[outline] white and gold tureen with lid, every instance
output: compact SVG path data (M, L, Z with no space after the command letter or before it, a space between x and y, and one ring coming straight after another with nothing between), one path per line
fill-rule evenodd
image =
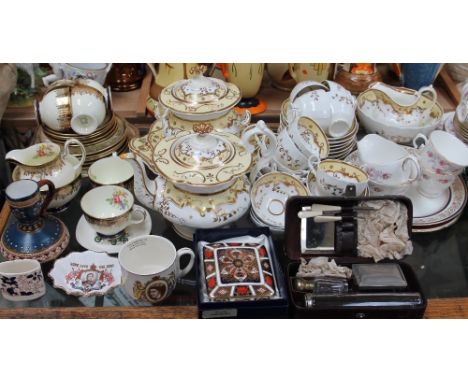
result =
M159 102L176 116L183 119L191 121L207 121L216 119L228 113L241 99L241 93L239 89L236 85L214 78L203 76L203 68L199 66L197 75L192 78L178 81L163 89L159 97Z

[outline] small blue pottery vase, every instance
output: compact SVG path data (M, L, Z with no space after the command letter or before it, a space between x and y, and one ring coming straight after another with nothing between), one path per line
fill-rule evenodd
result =
M41 262L53 260L63 252L69 243L69 231L60 220L52 216L47 216L46 211L55 191L54 184L48 180L42 180L38 182L27 179L11 183L5 190L6 198L12 214L17 220L10 223L4 232L0 241L0 251L7 260L21 259L35 259ZM46 198L41 197L40 190L42 186L48 186Z
M442 64L436 63L400 63L401 71L401 77L403 86L411 89L418 90L422 87L431 85L434 81L437 75Z

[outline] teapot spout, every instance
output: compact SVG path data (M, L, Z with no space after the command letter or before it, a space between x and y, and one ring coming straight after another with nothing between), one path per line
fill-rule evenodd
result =
M137 200L145 206L151 209L156 209L156 198L157 186L155 180L150 180L146 173L145 168L143 161L132 153L122 154L121 157L126 160L130 163L134 171L134 193Z

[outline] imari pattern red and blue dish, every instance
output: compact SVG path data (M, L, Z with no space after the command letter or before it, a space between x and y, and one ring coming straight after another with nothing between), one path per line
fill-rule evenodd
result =
M221 242L206 244L203 249L203 254L204 270L207 290L210 300L215 301L237 300L242 299L248 300L257 299L266 299L276 296L276 290L275 280L270 257L267 248L261 243Z

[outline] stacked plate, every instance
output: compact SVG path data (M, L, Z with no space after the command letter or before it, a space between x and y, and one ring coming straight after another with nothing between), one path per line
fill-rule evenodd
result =
M116 114L112 113L96 131L88 135L82 135L76 134L73 130L65 131L58 131L51 129L41 124L37 137L38 142L53 142L63 146L67 140L73 138L82 142L86 150L86 159L83 166L84 171L94 162L102 158L109 156L114 152L121 154L127 150L129 138L132 133L130 125ZM79 149L77 145L71 144L70 147L71 154L79 154Z
M455 112L453 116L453 130L455 134L455 136L461 140L466 144L468 144L468 123L461 123L457 117L457 113Z
M359 129L359 124L355 118L352 125L349 130L344 136L337 138L327 135L328 140L330 148L328 158L335 159L340 159L342 160L348 156L351 152L355 150L357 142L357 133ZM281 108L279 132L284 128L288 128L288 117L287 119L289 104L289 99L286 99L282 104Z

